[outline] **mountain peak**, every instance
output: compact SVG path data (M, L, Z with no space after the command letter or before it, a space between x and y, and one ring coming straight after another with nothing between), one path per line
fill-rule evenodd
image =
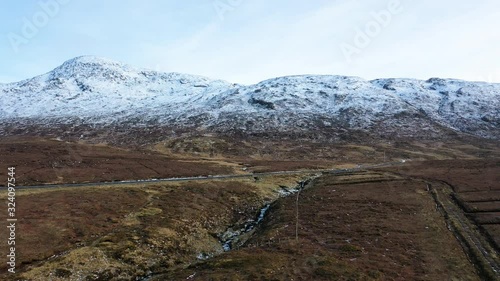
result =
M90 77L105 72L109 72L121 75L125 74L127 72L131 72L133 68L125 64L118 62L105 58L93 56L79 56L72 59L66 61L61 65L50 72L51 78L74 77Z
M134 124L139 127L148 124L189 128L196 126L220 131L267 132L312 130L329 132L333 135L340 130L361 130L389 135L432 136L448 130L458 131L483 137L498 138L499 132L500 84L489 84L436 78L425 81L413 79L378 79L369 81L358 77L323 75L300 75L274 78L249 86L235 84L194 75L175 73L166 73L134 67L107 59L93 56L80 56L67 61L49 73L28 80L1 86L0 119L53 120L80 118L101 124Z
M83 56L78 56L74 58L68 60L63 63L62 65L66 65L85 64L90 64L111 65L118 65L122 66L126 64L124 64L107 58L89 55L81 55Z

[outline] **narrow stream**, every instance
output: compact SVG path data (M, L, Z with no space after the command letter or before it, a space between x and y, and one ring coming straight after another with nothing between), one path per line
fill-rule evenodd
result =
M233 229L239 227L233 226L227 229L226 232L222 233L219 237L220 242L225 252L229 251L234 248L242 246L246 240L242 236L254 230L257 225L261 223L270 207L270 203L268 203L261 208L259 213L256 219L248 219L239 229L235 230Z
M289 188L284 186L278 191L279 197L270 202L264 204L254 218L248 218L245 222L231 226L224 232L218 235L219 241L223 247L224 253L240 247L244 245L252 235L258 225L262 223L267 214L272 203L281 198L295 194L303 189L314 179L319 176L314 176L298 183L295 187ZM155 280L166 273L160 273L154 274L154 273L140 280L146 281ZM200 254L198 257L199 260L206 260L214 257L214 255L210 255Z
M304 188L312 179L312 178L299 182L298 185L292 188L288 188L284 186L278 191L279 197L271 202L266 203L260 210L256 218L252 218L248 219L245 223L238 225L234 225L230 227L223 233L219 235L219 240L225 252L229 251L236 248L243 246L248 239L250 238L253 231L264 219L272 203L278 199L289 196L295 194Z

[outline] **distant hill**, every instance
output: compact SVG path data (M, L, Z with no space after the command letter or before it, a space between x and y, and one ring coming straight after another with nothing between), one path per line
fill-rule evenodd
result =
M363 136L381 138L440 138L461 134L490 139L500 139L500 84L433 78L425 81L412 79L379 79L370 81L355 77L306 75L275 78L248 86L192 75L176 73L166 73L137 68L102 58L85 56L72 59L46 74L15 83L0 84L0 135L25 134L58 134L71 132L84 135L93 129L108 129L113 130L128 129L153 131L159 133L180 131L185 132L249 135L312 136L332 139L341 136Z

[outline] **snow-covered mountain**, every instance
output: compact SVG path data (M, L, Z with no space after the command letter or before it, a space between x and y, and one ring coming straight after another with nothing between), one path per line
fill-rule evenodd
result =
M0 86L2 99L0 106L0 118L46 118L73 117L90 118L98 122L116 121L107 117L119 118L145 111L150 111L156 108L158 114L167 115L180 109L186 110L192 105L199 103L236 86L220 80L212 80L202 77L177 73L164 73L135 68L127 65L100 58L86 56L75 58L64 63L49 73L19 82Z
M362 132L378 136L435 137L452 132L472 134L480 137L500 139L500 84L434 78L424 81L412 79L380 79L369 81L357 77L307 75L276 78L248 86L198 76L175 73L166 73L136 68L102 58L83 56L67 61L49 73L16 83L0 84L0 123L5 126L19 123L22 129L27 126L52 127L85 124L95 127L117 127L125 125L136 128L147 127L195 129L199 131L246 134L348 134L352 131ZM0 134L10 134L12 130L0 130Z

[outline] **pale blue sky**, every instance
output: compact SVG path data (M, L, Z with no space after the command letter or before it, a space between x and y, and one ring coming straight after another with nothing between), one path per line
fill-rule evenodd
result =
M494 0L471 1L433 0L412 1L405 0L210 0L171 1L151 0L135 1L131 0L5 0L0 2L0 83L13 82L47 72L69 59L81 55L101 56L133 65L168 72L172 71L196 74L247 84L278 76L297 74L333 74L358 76L369 79L384 77L404 77L426 79L430 77L454 78L500 82L500 1ZM36 29L30 30L27 25Z

